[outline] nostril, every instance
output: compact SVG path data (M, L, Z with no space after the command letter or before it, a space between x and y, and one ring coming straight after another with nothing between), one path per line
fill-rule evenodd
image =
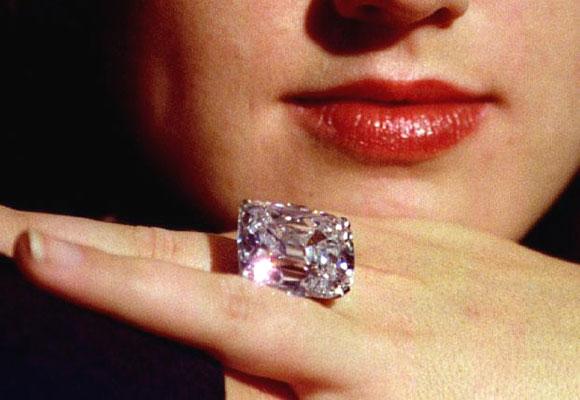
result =
M450 25L453 22L454 18L453 12L448 8L444 7L439 9L424 21L434 25L437 25L443 27Z
M380 7L373 5L361 5L358 10L361 15L364 16L374 16L380 12L381 11Z
M357 7L355 17L359 19L371 22L382 21L385 17L384 13L384 9L378 6L370 4L365 4Z
M333 4L338 15L344 19L379 25L397 30L413 29L426 25L432 25L442 28L450 26L455 20L466 12L468 0L352 0L330 0L328 4Z

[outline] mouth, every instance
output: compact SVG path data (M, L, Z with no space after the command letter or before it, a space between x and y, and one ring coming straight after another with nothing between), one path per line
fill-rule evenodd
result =
M322 146L337 149L341 152L360 161L386 164L419 162L434 158L455 146L467 137L475 133L494 99L490 96L476 94L439 80L389 81L367 79L319 91L312 91L293 94L282 99L291 107L292 114L298 124Z

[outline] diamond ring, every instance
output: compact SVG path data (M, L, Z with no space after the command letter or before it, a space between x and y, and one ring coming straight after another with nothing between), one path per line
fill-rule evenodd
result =
M240 274L258 284L276 287L293 295L321 299L333 299L345 295L350 289L353 283L354 267L354 250L350 222L345 218L293 204L244 200L239 210L237 242Z

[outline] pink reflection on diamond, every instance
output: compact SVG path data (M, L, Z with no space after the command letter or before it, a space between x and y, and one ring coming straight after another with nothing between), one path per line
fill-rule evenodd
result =
M276 283L280 281L282 277L280 272L275 266L270 257L266 256L256 257L252 262L252 280L257 283L266 285Z

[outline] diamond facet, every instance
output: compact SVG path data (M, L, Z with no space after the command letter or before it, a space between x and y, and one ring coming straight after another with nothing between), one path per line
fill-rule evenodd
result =
M239 210L237 243L240 273L245 277L258 283L279 288L293 295L324 299L339 298L348 292L353 282L354 268L354 249L349 221L343 217L339 217L320 211L312 210L306 207L288 203L275 203L245 200Z

